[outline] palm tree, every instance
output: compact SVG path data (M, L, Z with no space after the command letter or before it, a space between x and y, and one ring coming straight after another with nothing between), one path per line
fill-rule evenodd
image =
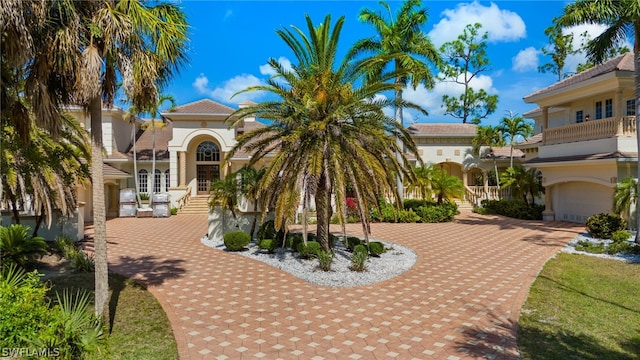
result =
M533 205L537 196L544 192L544 188L542 185L540 173L536 168L529 168L527 169L519 165L508 169L500 175L502 188L509 188L513 197L521 197L527 206Z
M151 171L153 178L153 187L152 185L149 201L150 206L153 205L153 198L155 187L156 176L155 172L156 168L156 131L155 120L158 114L158 110L164 102L170 102L170 106L169 111L171 111L176 105L175 99L171 96L167 95L160 95L157 101L151 109L150 116L151 114L152 140L152 171Z
M510 152L510 167L513 167L513 151L516 137L520 136L525 139L533 135L534 131L531 123L527 121L521 116L514 115L510 110L508 113L509 115L502 118L498 129L502 132L503 136L509 138Z
M438 66L441 61L437 50L421 28L428 20L428 12L426 8L420 8L421 0L406 0L394 17L389 4L383 1L379 2L387 14L387 18L380 12L375 12L366 8L361 11L359 20L374 27L376 33L376 37L360 40L355 44L351 54L355 55L365 53L373 54L369 64L369 76L378 79L386 68L391 64L396 75L394 79L397 86L395 92L395 120L404 128L402 103L400 101L403 96L403 88L410 84L415 90L421 83L428 89L432 89L435 84L434 78L428 63ZM398 174L396 182L400 200L404 199L404 188L401 174ZM402 161L398 153L397 162Z
M440 168L434 169L431 181L431 186L435 195L436 195L438 204L442 204L444 199L448 200L458 198L463 198L465 191L463 183L458 177L449 175L444 169Z
M558 21L560 26L570 26L588 23L604 24L608 27L604 32L588 43L587 47L590 59L595 63L600 63L606 58L609 51L619 45L620 41L626 38L634 38L634 43L635 87L636 109L635 114L640 114L640 8L636 0L578 0L567 5ZM636 201L636 224L640 224L640 203ZM640 131L636 131L638 151L640 154ZM640 230L636 234L635 242L640 244ZM640 178L640 159L638 170L637 178Z
M265 173L265 168L263 167L259 169L245 165L239 170L240 178L240 193L246 197L246 199L253 203L253 211L258 212L258 201L259 197L258 191L261 180ZM258 216L255 214L250 233L252 237L254 236Z
M632 177L627 177L615 186L613 198L613 212L620 215L626 219L630 221L630 215L631 206L637 203L638 197L638 189L637 180ZM630 222L628 221L630 226Z
M293 216L300 199L315 198L317 214L317 237L324 250L329 251L329 221L333 212L331 204L334 197L337 216L344 222L347 185L352 186L362 223L364 236L368 240L368 208L377 202L377 197L395 188L394 171L408 177L414 176L407 170L409 163L400 149L403 144L414 154L418 152L409 133L393 120L383 114L382 109L396 102L375 97L379 93L396 89L396 85L373 80L362 82L364 71L360 63L353 64L348 56L339 63L336 58L340 33L344 22L344 17L339 18L332 29L330 16L326 16L324 22L315 28L309 15L306 20L308 36L298 27L276 31L293 52L298 62L292 69L286 68L272 58L268 62L276 74L266 85L251 87L244 91L263 91L275 95L276 99L236 110L228 119L232 127L248 116L272 121L269 125L238 136L238 143L227 155L228 159L241 149L251 153L250 167L269 154L273 155L258 188L263 212L269 208L276 212L275 224L277 229L285 228ZM400 161L395 156L395 152L401 153ZM401 138L402 144L398 145L395 138Z
M137 153L136 144L138 128L137 128L136 124L138 120L137 113L136 109L131 106L125 115L125 119L132 125L131 130L131 139L134 171L134 181L135 191L137 203L136 207L140 207L142 202L140 194L140 188L138 172L137 167Z
M478 126L476 130L476 134L472 140L473 151L476 155L480 155L481 148L485 146L489 147L490 154L493 159L497 186L500 187L499 175L497 167L497 163L495 157L493 154L493 147L498 146L504 146L504 139L501 132L498 127L493 127L488 125L486 126Z
M432 186L432 181L434 174L436 170L431 164L425 164L421 166L413 168L413 171L415 175L415 181L408 184L408 190L410 192L418 189L423 200L431 197L433 191Z
M240 187L237 178L237 174L233 173L228 173L224 179L219 179L211 183L209 201L209 205L212 209L217 206L221 206L225 209L230 211L234 219L237 220L237 216L236 212ZM236 228L238 225L236 221Z

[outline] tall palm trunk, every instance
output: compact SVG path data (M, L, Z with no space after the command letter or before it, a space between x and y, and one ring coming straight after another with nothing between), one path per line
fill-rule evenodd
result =
M404 129L403 119L402 106L398 103L402 98L402 89L396 89L395 94L396 105L395 108L395 119ZM402 175L399 171L396 178L397 190L400 204L401 206L404 198L404 184ZM399 149L396 155L396 159L398 163L402 165L402 154L399 152L403 151L403 143L399 136L396 140L397 145ZM401 86L400 78L396 78L396 85Z
M640 116L640 37L640 23L635 22L634 27L635 31L634 50L634 59L635 91L635 102L636 110L635 108L636 126L636 138L639 157L640 155L640 130L638 126L638 119ZM640 245L640 201L636 201L636 231L635 242ZM637 165L637 178L640 182L640 159Z
M108 275L107 252L106 229L106 216L104 186L103 173L103 145L102 122L102 102L100 96L96 96L91 101L89 105L89 110L91 118L91 171L93 207L95 266L95 314L98 318L102 318L108 299Z
M329 239L328 237L329 233L331 198L327 179L323 171L322 175L319 178L315 201L316 201L317 219L317 239L324 251L330 251Z
M135 191L137 203L136 207L140 207L142 202L140 195L140 189L138 173L137 165L137 161L136 138L136 134L135 117L132 123L132 141L133 157L134 173L134 177Z
M156 166L156 137L155 120L153 116L151 120L152 132L152 174L153 178L151 192L150 190L149 205L152 206L153 204L153 196L155 191L156 177L156 172L155 174Z

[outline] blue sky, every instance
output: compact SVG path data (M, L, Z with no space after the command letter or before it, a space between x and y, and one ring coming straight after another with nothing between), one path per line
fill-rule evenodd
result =
M294 57L283 41L277 36L276 31L294 25L304 29L306 13L318 24L330 13L334 22L339 16L345 16L345 22L340 41L340 49L345 53L357 40L375 35L371 27L358 21L358 13L364 8L383 10L377 1L308 1L178 1L187 15L190 26L189 63L164 92L173 96L179 105L205 98L235 107L243 100L261 101L265 97L259 93L244 94L231 99L231 95L249 86L263 83L270 75L267 60L274 57L285 64ZM491 70L482 74L472 86L499 95L498 109L482 125L496 125L508 110L521 115L536 106L522 102L522 97L551 84L556 80L555 75L538 73L537 66L549 61L539 50L549 42L543 30L551 25L553 17L560 16L566 1L481 1L467 2L445 1L428 1L422 3L429 10L429 20L423 29L437 46L458 36L466 24L480 22L489 35L488 48ZM462 121L443 114L441 99L443 94L459 94L460 90L442 82L432 90L422 88L405 90L405 98L422 106L429 112L429 116L405 113L405 122L458 123ZM586 31L595 36L602 31L602 26L584 26L567 30L579 34ZM568 71L573 71L576 65L584 60L584 55L579 54L568 59ZM394 13L400 6L401 1L388 1Z

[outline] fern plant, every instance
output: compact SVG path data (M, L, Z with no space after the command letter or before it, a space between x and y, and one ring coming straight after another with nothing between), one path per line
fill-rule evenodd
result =
M18 224L13 224L7 227L0 227L0 251L3 264L10 263L15 263L23 267L28 262L34 260L37 255L44 255L48 253L48 246L43 237L32 237L29 233L30 227Z

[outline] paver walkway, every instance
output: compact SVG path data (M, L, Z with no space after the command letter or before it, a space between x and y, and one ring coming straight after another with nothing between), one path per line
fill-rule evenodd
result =
M528 222L500 217L463 213L453 223L435 224L372 224L373 237L402 244L415 250L418 255L417 263L407 272L396 278L366 287L334 288L316 286L260 262L238 255L206 247L198 241L207 231L207 217L200 215L180 215L167 218L116 218L107 222L110 270L133 277L147 284L164 308L172 324L181 359L510 359L517 357L516 338L518 316L531 284L546 261L563 245L584 229L581 225L558 222ZM348 230L359 235L361 225L350 225Z

